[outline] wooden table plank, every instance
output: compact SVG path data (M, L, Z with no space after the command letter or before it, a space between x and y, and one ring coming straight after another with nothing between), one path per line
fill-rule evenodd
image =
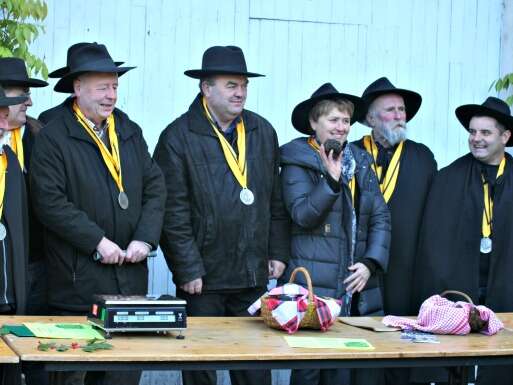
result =
M0 364L15 364L19 363L19 358L17 354L12 350L9 347L4 341L0 339Z
M325 349L308 349L290 348L284 340L285 332L271 329L264 325L260 318L231 318L189 317L184 340L175 339L176 334L166 335L145 334L140 335L115 334L109 342L114 346L114 350L89 353L78 350L41 352L37 350L38 338L20 338L10 335L4 337L9 345L24 361L67 362L173 362L250 361L327 360L421 358L495 356L513 356L513 330L507 329L491 337L478 334L466 336L437 336L441 344L417 344L402 340L398 332L377 333L349 326L338 322L326 333L303 330L295 335L302 336L364 338L374 346L376 350L364 351ZM509 328L513 325L513 314L500 314L500 317ZM69 322L74 319L67 317L46 317L50 322ZM28 317L12 317L11 321L19 323Z

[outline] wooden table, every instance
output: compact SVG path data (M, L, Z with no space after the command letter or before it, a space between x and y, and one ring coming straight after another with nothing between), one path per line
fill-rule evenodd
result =
M285 333L266 327L259 318L208 318L190 317L184 340L175 339L175 335L138 335L116 334L109 342L114 346L113 350L86 353L81 350L70 350L62 353L54 351L44 352L37 350L38 338L21 338L11 335L3 336L7 343L19 356L23 365L34 363L43 364L46 370L54 371L73 370L115 370L246 369L321 368L353 368L439 366L459 368L464 375L457 381L465 384L465 366L513 364L513 313L498 315L509 328L491 337L478 334L463 336L437 336L441 344L417 344L401 340L398 332L377 333L353 327L337 322L328 332L300 331L297 336L364 338L376 348L370 351L290 348L284 339ZM46 319L53 322L76 322L78 318L55 317ZM30 317L11 317L11 321L19 323Z

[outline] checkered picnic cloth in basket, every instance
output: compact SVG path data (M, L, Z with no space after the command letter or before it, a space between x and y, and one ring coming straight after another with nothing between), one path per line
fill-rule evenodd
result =
M292 283L288 283L282 286L274 288L267 293L267 306L272 312L272 316L279 324L281 328L291 334L297 331L308 307L308 290L299 285ZM320 330L325 331L335 322L340 312L340 301L330 298L326 298L314 296L314 301L317 315L319 318ZM262 305L261 300L259 299L248 308L248 312L253 315L259 311ZM284 295L295 299L293 300L282 300Z

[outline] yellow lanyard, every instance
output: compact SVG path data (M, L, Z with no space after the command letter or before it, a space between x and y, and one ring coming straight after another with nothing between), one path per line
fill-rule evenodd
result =
M482 221L482 233L483 237L488 238L490 237L492 230L493 208L493 200L490 195L489 190L489 186L482 174L481 176L483 184L484 198L484 207ZM496 179L498 179L504 172L506 161L505 156L501 161L497 172Z
M84 128L97 145L99 149L105 164L106 165L120 192L124 191L122 183L121 161L120 160L118 140L115 129L115 121L112 113L107 119L107 123L108 135L112 151L111 153L103 142L94 132L87 122L85 117L75 101L73 105L73 109L78 121Z
M237 133L237 141L238 157L230 144L216 126L208 110L205 98L202 98L202 102L205 112L210 123L220 142L225 158L230 169L237 180L243 189L247 188L246 148L245 133L245 129L242 117L236 125Z
M353 174L353 176L348 182L349 187L351 192L352 202L353 207L354 207L355 201L356 181ZM313 136L308 137L308 143L312 148L318 152L320 152L320 147L317 142Z
M381 191L386 202L388 203L396 187L400 166L400 159L402 152L404 140L400 142L393 155L389 167L382 181L382 167L377 165L378 148L371 135L368 135L363 137L363 143L366 150L373 158L373 169L378 179Z
M17 156L20 163L21 170L25 170L24 163L24 153L21 132L21 128L19 127L12 130L10 147L14 152Z
M0 156L0 219L2 218L4 203L4 199L6 183L7 161L7 157L4 150L4 152Z

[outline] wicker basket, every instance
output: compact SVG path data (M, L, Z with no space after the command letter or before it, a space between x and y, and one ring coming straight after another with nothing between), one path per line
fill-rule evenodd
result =
M302 267L297 267L293 271L289 280L289 283L294 283L295 278L297 273L300 272L305 276L307 282L308 294L308 302L307 309L302 320L301 319L299 327L302 328L319 329L321 328L315 305L313 287L311 278L306 268ZM283 329L274 318L267 304L268 295L267 294L261 297L261 315L266 325L276 329Z
M440 294L441 297L445 297L449 294L459 295L465 298L466 301L472 305L469 316L469 325L471 329L471 332L479 332L486 327L488 322L482 319L479 312L476 308L470 296L469 296L463 292L458 291L454 290L446 290Z

